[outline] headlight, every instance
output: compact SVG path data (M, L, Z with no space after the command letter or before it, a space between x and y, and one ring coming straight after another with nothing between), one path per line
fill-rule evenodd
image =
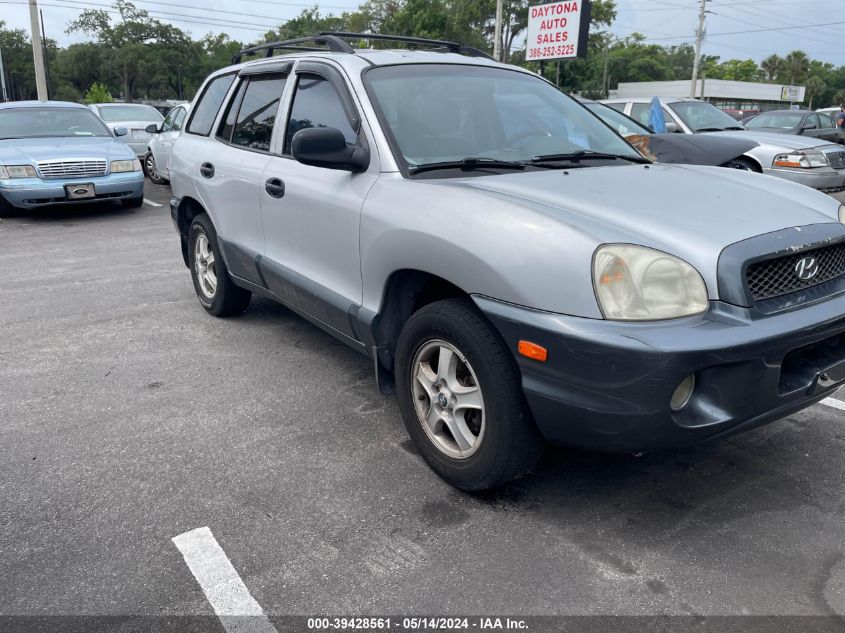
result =
M674 256L646 247L621 244L612 244L600 247L596 252L593 263L594 286L600 309L606 319L640 321L671 319L703 313L709 308L709 302L705 284L699 272L686 262Z
M34 167L30 165L14 165L12 166L0 166L0 179L21 178L33 178L38 177Z
M137 159L133 159L129 160L122 160L112 161L110 164L110 171L113 173L140 171L141 167L140 161Z
M825 167L830 164L826 155L820 152L811 150L803 150L777 155L774 159L773 166L779 167L800 168L806 169L820 167Z

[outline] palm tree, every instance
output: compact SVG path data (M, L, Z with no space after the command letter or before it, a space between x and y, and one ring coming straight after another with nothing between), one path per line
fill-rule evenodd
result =
M793 85L797 85L805 80L809 71L810 61L806 53L799 50L790 52L784 59L781 70L784 82Z
M779 73L783 64L783 60L777 55L773 54L761 62L760 67L764 74L764 79L771 82L775 80Z
M806 89L806 96L809 102L808 107L813 110L813 100L820 95L826 90L827 86L825 81L816 75L813 75L806 79L805 83Z

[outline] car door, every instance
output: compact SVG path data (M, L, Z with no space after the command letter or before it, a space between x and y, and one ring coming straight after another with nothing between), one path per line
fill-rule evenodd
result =
M816 116L819 121L819 129L820 133L819 138L827 141L836 142L839 138L834 122L828 115L816 113Z
M276 140L280 155L271 155L264 169L260 194L262 215L265 228L265 255L261 262L261 270L269 288L292 305L336 332L355 340L351 316L361 302L362 290L359 250L359 226L363 203L379 172L377 157L373 156L368 169L361 173L305 165L292 158L290 149L293 136L300 130L313 127L331 127L341 131L350 146L360 142L374 148L366 123L359 115L360 111L341 71L333 65L308 60L298 62L290 95L285 136Z
M176 139L181 131L186 114L186 110L183 106L178 106L171 111L164 123L166 124L170 118L170 125L168 129L162 128L162 132L159 134L158 151L154 151L154 156L160 173L169 179L172 150Z

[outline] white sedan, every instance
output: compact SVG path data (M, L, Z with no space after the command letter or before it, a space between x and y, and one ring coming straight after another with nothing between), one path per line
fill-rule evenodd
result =
M151 125L145 130L151 134L147 151L142 162L146 174L154 184L164 184L169 182L170 176L171 155L174 142L181 132L191 107L190 102L178 105L171 109L164 121L159 126Z

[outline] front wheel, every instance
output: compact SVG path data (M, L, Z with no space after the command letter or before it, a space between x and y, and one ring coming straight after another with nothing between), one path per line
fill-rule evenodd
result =
M144 199L143 195L139 196L140 197L125 198L121 200L121 204L123 208L129 209L134 208L139 208L143 205Z
M540 457L544 443L533 422L522 392L520 375L514 359L498 334L468 300L450 299L428 305L412 315L401 331L396 352L396 381L399 403L405 425L413 441L432 469L451 485L466 491L483 490L508 483L531 469Z
M248 308L251 297L250 292L235 285L229 275L220 253L216 232L207 214L202 213L194 218L189 229L189 261L192 278L197 296L201 304L210 314L220 317L238 315Z
M729 161L721 166L728 168L758 173L762 173L762 171L758 165L752 160L744 157L739 157Z
M151 150L149 150L144 157L142 164L146 175L153 183L160 185L165 184L169 181L161 175L159 171L153 154Z

